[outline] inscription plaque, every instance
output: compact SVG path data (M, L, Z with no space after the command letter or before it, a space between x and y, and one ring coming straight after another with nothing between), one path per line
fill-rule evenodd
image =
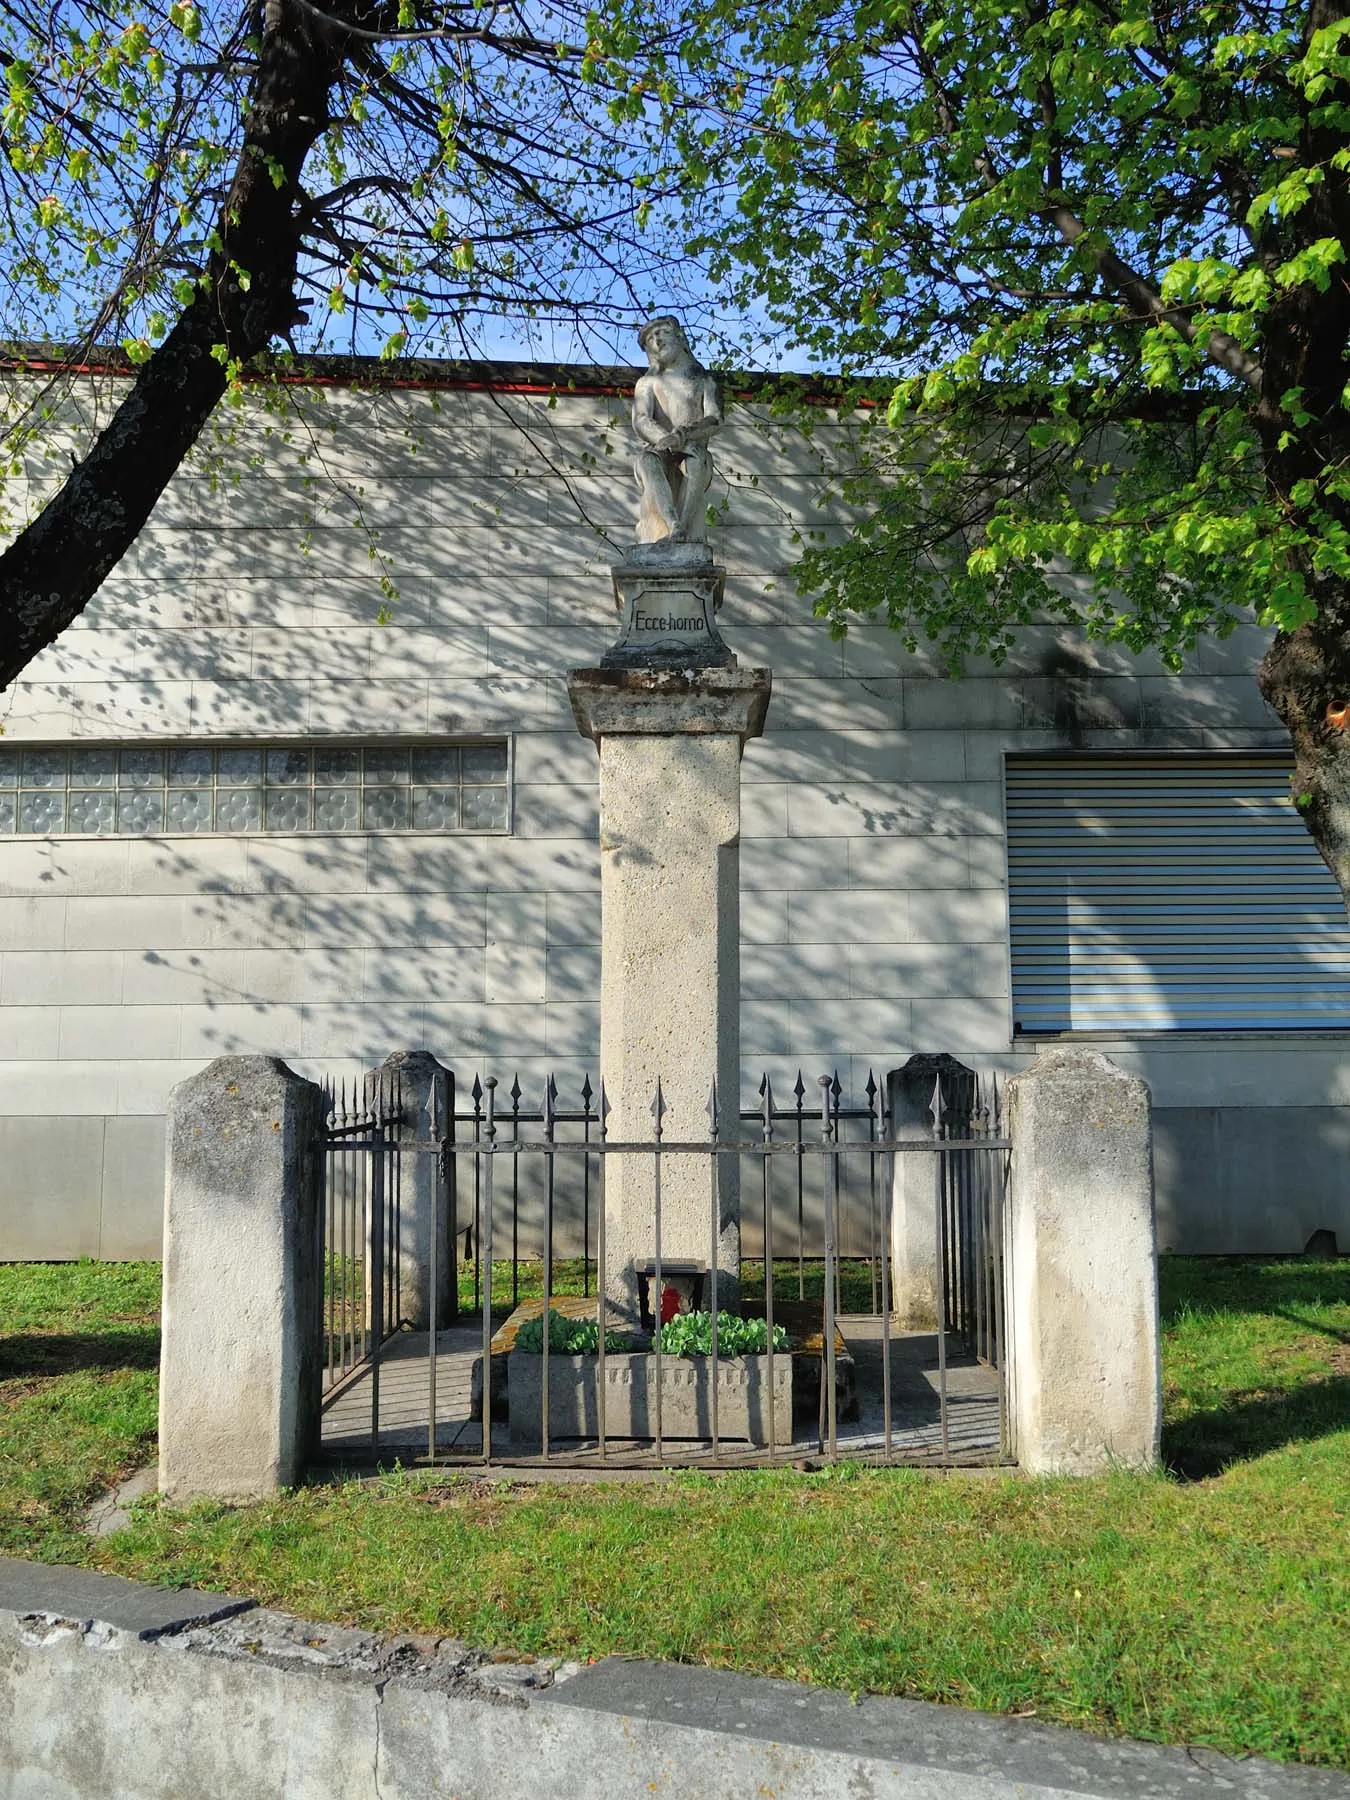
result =
M640 563L621 563L612 569L620 629L618 638L601 659L602 667L733 667L737 661L718 631L716 614L722 600L724 571L707 560L700 565L685 563L663 568L645 560Z

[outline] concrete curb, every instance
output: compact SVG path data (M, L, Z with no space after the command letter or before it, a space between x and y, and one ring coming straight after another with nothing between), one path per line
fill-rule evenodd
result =
M0 1614L23 1615L63 1619L92 1627L95 1623L144 1641L195 1626L205 1626L255 1608L253 1599L212 1594L190 1589L172 1590L136 1583L81 1568L0 1558Z
M856 1705L841 1694L706 1670L611 1659L585 1669L552 1660L500 1663L453 1640L382 1637L293 1618L223 1596L167 1592L81 1571L0 1561L0 1800L213 1800L577 1800L620 1800L653 1795L690 1800L825 1800L845 1795L875 1800L1312 1800L1350 1800L1350 1776L1091 1736L1062 1728L901 1700L869 1698Z

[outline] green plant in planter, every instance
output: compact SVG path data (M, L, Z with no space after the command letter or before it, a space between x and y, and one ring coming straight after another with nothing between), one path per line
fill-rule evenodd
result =
M712 1316L708 1310L676 1315L661 1327L658 1337L659 1347L663 1353L675 1355L710 1355L712 1351ZM718 1355L730 1357L765 1352L768 1347L766 1320L762 1318L745 1318L720 1310L717 1316ZM783 1326L774 1324L773 1350L786 1352L791 1342Z
M595 1354L598 1349L598 1325L594 1318L584 1319L570 1318L550 1307L548 1314L548 1346L550 1353L569 1354ZM517 1331L514 1348L528 1353L543 1354L544 1322L540 1316L525 1320ZM632 1348L629 1338L620 1333L607 1331L605 1339L606 1352L626 1352Z

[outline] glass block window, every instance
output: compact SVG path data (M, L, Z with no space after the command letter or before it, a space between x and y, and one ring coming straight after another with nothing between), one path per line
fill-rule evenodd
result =
M511 820L508 743L496 742L413 744L392 742L330 745L257 744L230 746L0 746L0 835L120 836L275 833L505 833Z

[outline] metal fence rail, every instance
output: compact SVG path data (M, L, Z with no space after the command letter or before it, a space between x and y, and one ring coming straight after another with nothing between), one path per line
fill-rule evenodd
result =
M1003 1387L1003 1181L1006 1152L996 1088L935 1097L932 1138L897 1140L873 1078L860 1106L845 1105L837 1076L821 1076L811 1089L799 1075L789 1103L780 1105L769 1082L725 1136L714 1093L703 1137L668 1139L659 1083L649 1139L611 1139L604 1096L584 1081L579 1106L561 1107L551 1078L537 1106L526 1106L519 1082L475 1081L458 1107L455 1084L417 1120L406 1117L398 1083L333 1094L324 1142L327 1377L333 1453L476 1463L519 1461L721 1465L857 1455L886 1460L1005 1460L1011 1452ZM942 1300L936 1332L901 1333L893 1322L889 1276L895 1157L933 1156L933 1233ZM458 1322L417 1333L401 1331L397 1246L402 1223L402 1159L435 1154L445 1179L431 1187L431 1249L460 1274ZM645 1318L618 1303L622 1275L606 1246L605 1175L617 1155L650 1169L652 1243L642 1279L653 1302ZM672 1258L662 1218L663 1185L692 1159L707 1169L712 1197L706 1252L696 1273ZM551 1349L548 1329L532 1367L512 1342L528 1312L594 1325L595 1351L578 1357ZM741 1294L732 1270L718 1267L719 1192L733 1158L741 1190L741 1229L761 1254L743 1258ZM710 1317L708 1354L676 1360L663 1345L660 1315L672 1296L686 1309L692 1287ZM765 1320L766 1349L745 1358L725 1355L718 1311L735 1300ZM840 1220L846 1205L862 1223L864 1255L840 1256ZM698 1427L670 1423L680 1386L697 1388ZM522 1215L533 1206L539 1256L522 1255ZM528 1383L533 1423L521 1419L520 1382ZM727 1424L731 1389L737 1388L738 1427ZM777 1325L789 1329L790 1349L774 1349ZM779 1404L785 1384L796 1394L795 1413ZM745 1406L757 1412L758 1428L745 1431ZM464 1232L463 1257L449 1233ZM438 1216L437 1192L452 1196Z
M494 1120L494 1141L510 1154L510 1174L498 1179L498 1246L506 1249L501 1233L509 1231L511 1269L542 1254L542 1225L542 1181L530 1178L528 1145L544 1126L546 1107L555 1144L594 1144L604 1139L603 1097L585 1076L579 1091L580 1105L567 1106L551 1079L538 1103L526 1104L518 1077L506 1088L493 1076L484 1081L475 1076L462 1108L451 1112L444 1141L454 1168L465 1145L483 1142L489 1110ZM827 1099L837 1133L854 1142L874 1144L881 1135L880 1089L869 1073L863 1104L844 1104L837 1073L809 1086L799 1071L787 1102L779 1100L766 1076L759 1085L760 1105L740 1111L740 1123L759 1132L767 1115L773 1134L801 1145L818 1135ZM585 1292L589 1292L596 1259L596 1169L582 1157L567 1166L572 1179L554 1179L551 1244L560 1253L579 1253L584 1266ZM865 1180L844 1180L837 1233L852 1239L852 1255L868 1259L874 1310L879 1298L880 1202L876 1165L871 1163ZM810 1216L810 1193L802 1169L774 1197L780 1254L797 1259L799 1297L805 1297L805 1261L823 1254L820 1218ZM475 1169L472 1182L459 1189L466 1206L466 1261L479 1268L476 1250L481 1238L481 1171ZM476 1274L470 1303L477 1310L482 1298ZM757 1242L758 1221L751 1220L751 1242ZM512 1288L512 1305L519 1303L518 1284Z

